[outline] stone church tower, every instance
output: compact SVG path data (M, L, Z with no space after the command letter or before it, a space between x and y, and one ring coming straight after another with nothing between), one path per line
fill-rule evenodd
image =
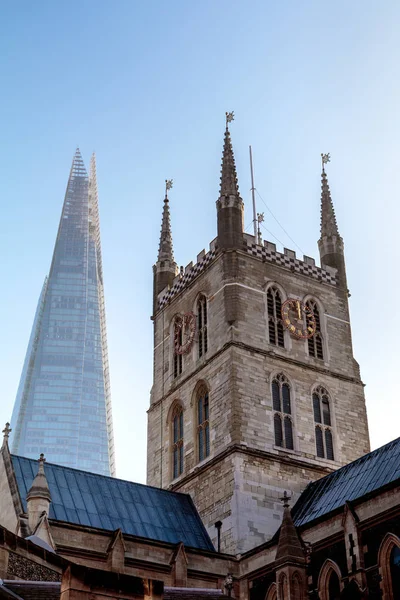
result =
M308 483L370 451L363 386L358 365L353 356L343 242L339 234L326 173L322 170L320 268L311 257L297 259L294 251L285 248L281 254L270 241L260 245L254 237L243 232L244 205L240 195L227 117L222 162L220 193L217 202L217 237L212 241L208 252L199 252L196 264L190 263L179 271L174 260L167 192L165 199L158 259L154 269L154 380L148 417L147 484L190 493L216 547L234 554L242 553L271 538L283 520L281 498L287 489L295 499Z

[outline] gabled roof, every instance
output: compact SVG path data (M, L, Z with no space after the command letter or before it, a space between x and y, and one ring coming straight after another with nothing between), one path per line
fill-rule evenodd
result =
M213 551L213 545L189 495L165 490L106 476L83 471L46 462L44 468L52 500L50 507L49 518L61 521L113 531L120 528L123 533L175 544L182 541L184 546ZM38 469L38 460L11 455L12 462L23 507L27 510L26 497Z
M293 519L296 527L306 524L343 506L346 501L355 501L383 487L400 479L400 438L399 438L367 454L319 480L310 483L302 494L292 510Z

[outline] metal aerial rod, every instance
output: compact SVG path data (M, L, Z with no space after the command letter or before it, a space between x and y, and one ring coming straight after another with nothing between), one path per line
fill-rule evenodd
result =
M258 234L257 220L256 207L255 196L254 177L253 170L252 151L251 144L249 147L250 160L251 180L251 185L253 212L253 217L254 235L256 243L257 243L257 232Z

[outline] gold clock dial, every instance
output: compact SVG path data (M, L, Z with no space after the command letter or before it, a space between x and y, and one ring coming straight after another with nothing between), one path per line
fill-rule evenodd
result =
M311 309L298 299L289 298L283 303L281 311L282 320L284 325L295 338L302 339L306 339L310 338L315 334L316 328L316 322L315 317Z

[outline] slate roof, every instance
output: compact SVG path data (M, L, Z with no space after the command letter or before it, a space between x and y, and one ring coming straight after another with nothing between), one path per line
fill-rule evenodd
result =
M7 597L11 600L16 600L20 599L25 600L60 600L61 582L33 581L8 580L1 583L0 586L0 596Z
M182 588L164 587L164 600L222 600L229 597L227 595L223 594L221 590L214 589L196 588Z
M332 473L308 485L293 508L292 515L296 527L304 525L341 507L348 501L354 501L364 496L400 479L400 438L399 438L367 454Z
M213 545L189 495L170 491L45 462L44 468L52 499L50 506L49 518L61 521L114 531L120 527L123 533L175 544L181 542L188 547L214 551ZM38 460L11 455L12 462L23 507L27 510L26 495L38 470Z

